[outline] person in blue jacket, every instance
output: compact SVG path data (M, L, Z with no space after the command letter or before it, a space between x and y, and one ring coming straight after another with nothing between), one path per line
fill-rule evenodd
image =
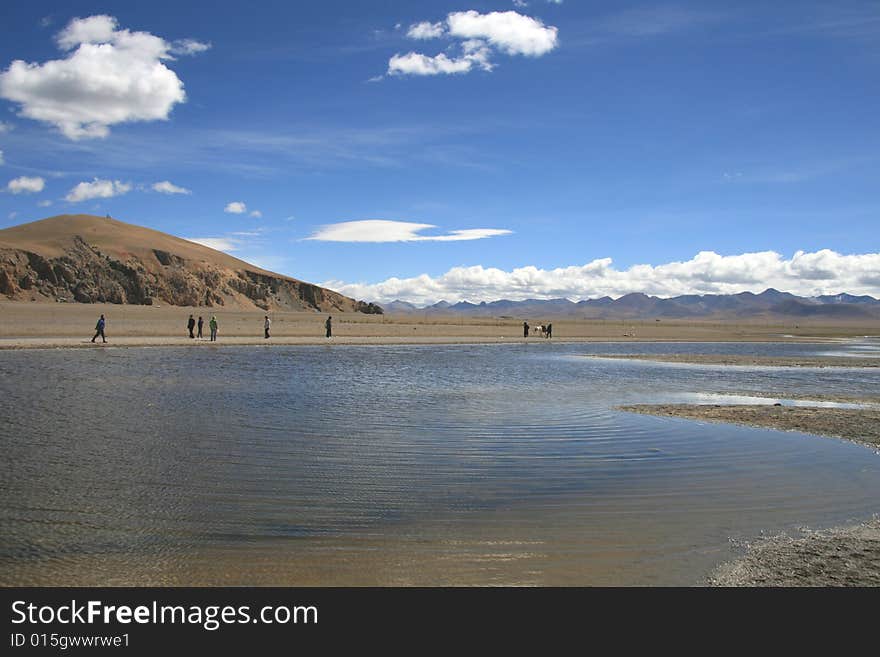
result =
M90 342L94 343L99 334L105 344L107 342L104 331L106 322L103 314L101 314L95 328L96 332Z

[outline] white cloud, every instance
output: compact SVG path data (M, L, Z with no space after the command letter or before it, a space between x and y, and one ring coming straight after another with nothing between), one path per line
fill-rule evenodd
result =
M132 188L131 184L118 181L105 180L96 178L91 182L82 182L73 187L70 191L63 199L72 203L79 202L96 198L110 198L128 193Z
M174 60L173 54L193 54L207 49L207 45L191 40L170 43L150 33L119 29L116 18L105 15L96 15L85 18L74 18L56 37L57 46L67 55L63 58L35 64L16 59L0 76L0 96L21 106L18 115L54 125L67 137L74 140L107 137L111 125L128 122L166 120L175 104L185 102L186 98L182 81L163 61Z
M14 219L17 217L18 213L17 211L13 211L8 214L8 218L10 219Z
M184 239L219 251L228 252L233 252L237 250L239 246L237 240L220 237L215 237L191 238L184 238Z
M157 192L165 194L192 194L191 190L181 187L175 185L169 181L163 181L157 182L152 185L152 189Z
M407 35L409 38L422 40L423 39L431 39L441 37L445 32L445 28L443 22L433 23L425 21L410 26Z
M443 53L431 57L415 52L410 52L404 55L395 54L390 58L388 66L388 73L392 75L399 74L420 75L424 76L429 75L464 73L469 72L474 63L465 58L450 59Z
M577 300L606 296L617 297L634 292L666 297L688 294L730 294L748 291L758 293L770 287L806 296L843 293L880 295L880 253L845 255L826 249L811 253L799 251L787 259L773 251L724 256L710 251L701 252L689 261L650 265L635 265L624 270L613 268L611 258L598 259L584 265L547 270L529 266L507 271L479 266L456 267L437 277L423 275L410 278L392 278L374 284L327 281L323 285L347 295L379 302L401 299L419 304L432 303L442 299L452 302L467 300L474 302L503 299L520 300L531 298L566 298Z
M231 232L219 236L199 237L191 237L183 238L188 240L219 251L230 253L243 251L241 250L253 251L254 247L260 245L265 234L265 228L258 227L251 230ZM253 259L248 260L254 264Z
M430 75L467 73L476 68L489 72L495 67L490 58L496 51L509 55L542 56L558 46L558 28L547 26L539 19L523 15L515 11L481 13L471 10L449 13L444 21L436 23L424 22L413 24L407 33L408 38L422 40L449 36L458 40L460 54L451 56L442 52L433 56L413 51L403 54L395 54L389 59L387 73L391 75Z
M6 164L5 163L4 155L2 150L0 150L0 165Z
M37 203L38 207L50 207L53 203L53 201L49 200L42 200Z
M251 217L256 218L261 218L262 216L262 212L258 210L254 210L249 213L250 218Z
M45 180L41 177L32 177L22 176L9 181L7 185L7 189L11 194L30 193L37 193L42 191L45 186Z
M12 125L4 122L0 121L0 134L3 134L8 132L12 130Z
M545 26L541 20L520 14L514 11L482 13L472 10L463 12L455 12L448 15L447 20L450 35L466 39L485 39L492 45L502 51L512 55L519 54L531 56L540 56L554 49L557 44L557 27Z
M169 48L169 52L174 55L192 55L207 51L212 47L212 44L200 42L193 39L181 39L173 42Z
M473 240L508 234L512 231L501 229L474 229L454 230L444 235L420 235L422 231L437 227L431 224L426 224L386 220L360 220L327 225L322 227L307 239L318 241L343 242L404 242L427 241L460 241Z
M244 214L247 210L245 202L234 201L227 204L225 208L224 207L224 212L228 213L237 214Z
M528 6L528 2L524 0L513 0L513 4L516 6L520 8L524 8Z

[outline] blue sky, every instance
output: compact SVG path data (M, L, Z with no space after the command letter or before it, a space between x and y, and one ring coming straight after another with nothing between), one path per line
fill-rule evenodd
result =
M641 291L667 296L687 292L759 291L770 284L806 294L845 291L880 295L880 193L880 6L875 2L555 2L546 0L479 2L67 2L6 2L0 36L0 228L65 212L102 214L211 244L270 269L382 302L398 296L416 301L567 296L574 299ZM76 89L66 87L55 65L74 74ZM116 76L108 89L89 90L92 81Z

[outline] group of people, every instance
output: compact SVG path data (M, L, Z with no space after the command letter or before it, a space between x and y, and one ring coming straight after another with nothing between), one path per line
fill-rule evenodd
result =
M198 316L198 321L195 320L193 315L191 314L188 320L187 326L189 333L189 337L194 339L198 336L199 340L203 338L203 329L204 321L202 316ZM212 316L209 321L210 337L210 341L217 341L218 324L216 316ZM194 328L197 328L197 335L194 334Z
M190 314L187 323L187 330L191 339L203 339L204 318L200 315L196 321L194 314ZM99 336L105 344L107 341L105 335L106 319L102 313L95 327L95 334L91 340L94 343ZM216 316L212 316L208 322L210 333L210 341L217 341L218 328L218 324ZM264 338L269 340L270 336L271 321L269 315L264 315ZM328 316L324 323L326 338L332 338L332 316Z
M540 334L545 338L552 338L552 323L549 323L545 325L539 325L535 330L540 330ZM529 335L530 327L526 320L523 323L523 337L528 339Z

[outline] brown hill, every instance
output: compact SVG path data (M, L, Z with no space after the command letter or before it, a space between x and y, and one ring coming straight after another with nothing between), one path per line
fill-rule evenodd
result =
M318 286L265 270L213 249L157 231L108 218L85 215L62 215L0 230L0 293L11 299L146 304L162 303L181 306L229 306L239 308L381 313L379 306L358 301Z

